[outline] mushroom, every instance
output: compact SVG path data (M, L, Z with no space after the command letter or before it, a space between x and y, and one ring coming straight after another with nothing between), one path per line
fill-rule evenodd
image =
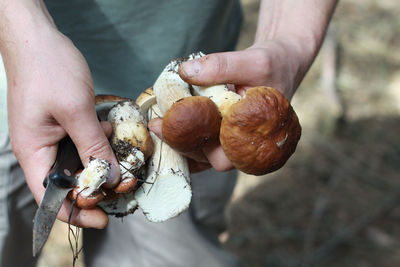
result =
M217 142L220 130L221 120L217 106L208 98L203 96L193 96L184 98L172 104L170 108L165 113L163 117L162 132L165 142L172 147L182 153L197 151L206 146Z
M103 199L104 195L103 195L100 187L106 180L110 174L110 163L106 160L101 159L97 159L92 157L89 161L87 167L82 171L78 171L76 174L77 184L74 188L70 193L70 198L75 199L76 201L76 205L81 208L86 209L95 207L97 203Z
M119 102L112 107L108 114L108 120L111 124L113 129L113 133L111 137L111 145L119 162L121 175L121 183L113 190L118 193L125 193L133 189L136 184L138 173L153 150L153 143L151 138L147 129L147 120L142 114L139 106L134 102L130 100L125 100Z
M226 116L224 116L221 124L220 141L225 154L236 168L248 174L261 175L272 172L282 167L294 152L301 135L301 127L296 114L287 99L275 88L261 86L248 89L242 100L232 105L229 109Z
M240 95L228 90L227 85L216 85L208 87L204 87L192 85L192 92L196 95L209 97L217 105L222 116L222 120L219 139L222 147L227 157L237 169L249 174L262 175L276 170L283 166L288 159L294 152L301 134L301 128L296 114L287 99L276 89L269 87L261 86L249 89L242 99ZM190 54L189 59L199 58L205 56L202 52Z
M153 222L161 222L174 217L185 211L189 206L192 194L189 179L189 170L186 158L181 155L170 147L151 132L150 133L154 146L154 151L148 161L147 177L145 181L135 192L135 198L147 219ZM156 103L156 97L147 91L137 98L137 102L145 111L147 110L149 120L160 117L162 112ZM145 107L144 103L153 103L153 106L147 105ZM157 85L155 84L153 88L156 92Z
M198 96L192 96L190 92L190 85L181 79L178 73L178 68L182 61L180 60L172 60L165 68L156 81L153 88L156 99L163 116L162 130L164 141L175 150L183 153L196 151L207 145L217 142L218 138L221 120L217 106L208 97Z

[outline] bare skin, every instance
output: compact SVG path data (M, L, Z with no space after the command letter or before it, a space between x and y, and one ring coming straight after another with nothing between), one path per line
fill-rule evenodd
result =
M89 68L85 60L69 39L58 31L41 0L1 0L0 5L0 50L3 56L8 78L8 107L10 136L14 152L25 174L27 183L38 204L44 195L42 181L55 160L58 142L68 133L76 145L82 161L85 166L90 156L108 159L112 164L113 174L106 184L111 187L117 184L119 175L117 162L108 142L105 132L109 126L99 124L94 109L94 88ZM295 0L263 0L261 6L257 32L254 44L244 51L211 54L204 58L185 63L183 79L196 85L208 85L225 83L234 84L237 91L242 94L249 86L266 85L277 88L290 100L313 61L320 47L328 23L337 1L333 0L320 1L316 0L299 1ZM218 144L203 151L209 162L191 160L191 170L198 171L211 167L221 172L233 168ZM71 223L81 227L104 228L108 221L107 217L99 208L90 210L75 210ZM71 203L66 201L57 217L61 220L67 221ZM153 121L149 126L156 134L161 135L160 121Z

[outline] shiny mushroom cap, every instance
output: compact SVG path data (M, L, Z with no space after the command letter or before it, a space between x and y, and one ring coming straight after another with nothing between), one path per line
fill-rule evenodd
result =
M173 148L183 153L187 152L196 151L207 145L218 141L221 122L221 118L217 106L208 97L200 96L192 96L183 98L174 103L167 111L164 115L163 119L162 130L164 141Z
M282 167L288 159L294 152L301 135L301 127L296 114L287 99L276 89L269 87L260 86L249 89L243 99L231 106L229 112L222 120L220 136L220 141L226 155L231 161L236 168L246 173L256 175L262 175L276 170Z

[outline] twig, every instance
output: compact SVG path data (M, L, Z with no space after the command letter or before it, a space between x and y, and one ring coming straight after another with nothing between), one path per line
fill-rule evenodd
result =
M78 192L77 196L73 201L71 205L71 209L68 218L68 239L73 256L72 262L72 266L75 267L76 263L77 258L78 260L79 255L81 252L83 247L79 248L79 246L80 228L76 226L75 227L75 231L71 226L71 220L73 212L74 207L76 204L77 199L80 193L84 191L84 190L88 188L85 188ZM71 238L71 234L72 236L74 238Z

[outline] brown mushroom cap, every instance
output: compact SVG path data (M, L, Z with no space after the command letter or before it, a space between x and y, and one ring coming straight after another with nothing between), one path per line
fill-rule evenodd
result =
M78 193L80 193L80 191L78 188L74 188L74 189L70 191L68 197L72 200L76 200L76 206L82 209L90 209L95 207L100 201L104 199L104 195L102 193L102 189L100 189L95 192L91 195L87 197L84 197Z
M282 167L288 159L294 152L301 135L301 128L296 114L287 99L276 89L269 87L260 86L249 89L243 99L236 104L232 105L227 115L223 118L221 126L220 141L226 155L231 161L236 168L246 173L256 175L262 175L276 170Z
M207 145L218 141L219 132L221 123L221 117L217 107L214 102L207 97L201 96L192 96L183 98L174 103L163 116L162 131L163 137L165 142L174 149L184 153L198 150Z
M135 178L130 178L122 179L120 183L114 188L114 191L117 193L128 193L132 191L135 187L137 183L137 178L133 177Z

